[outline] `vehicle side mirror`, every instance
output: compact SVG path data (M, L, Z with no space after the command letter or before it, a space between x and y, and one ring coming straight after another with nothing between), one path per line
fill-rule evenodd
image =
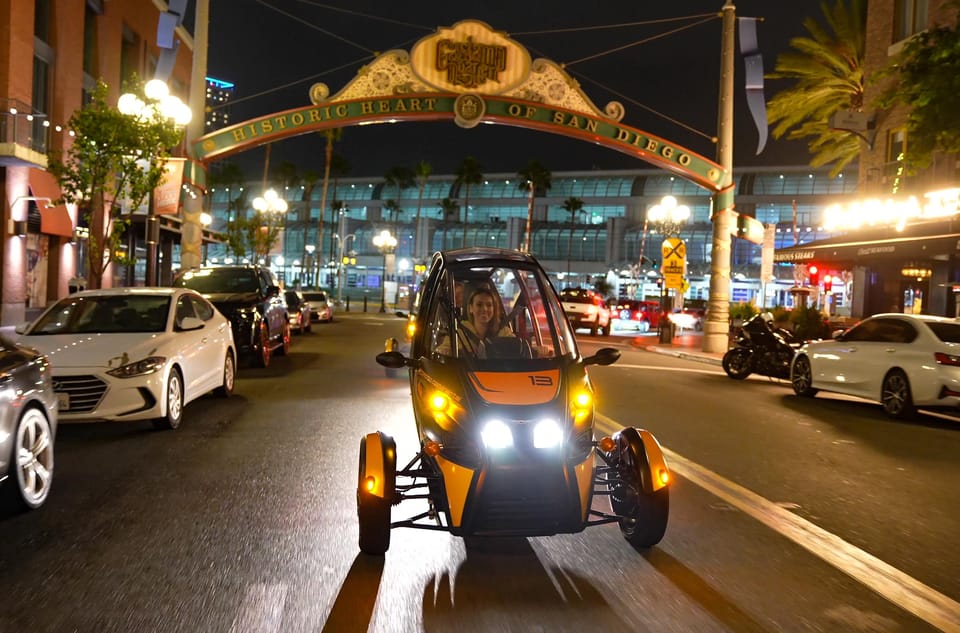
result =
M838 341L842 341L845 333L845 330L839 330L832 332L831 336L834 340Z
M376 360L377 363L387 368L396 369L400 369L406 366L415 367L419 367L419 363L412 359L405 357L402 353L395 351L377 353Z
M29 327L31 323L29 322L26 322L15 325L14 332L21 335L25 334Z
M620 351L615 348L608 347L599 349L594 355L587 357L583 360L583 365L596 365L605 366L615 363L620 357Z
M201 329L205 326L204 321L196 317L184 317L178 322L177 329L181 331L191 331Z

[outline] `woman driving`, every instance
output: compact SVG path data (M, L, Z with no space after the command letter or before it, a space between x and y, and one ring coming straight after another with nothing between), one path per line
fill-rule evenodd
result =
M495 338L506 337L514 338L516 334L507 326L502 324L502 310L500 302L493 290L487 287L480 287L470 294L465 306L466 316L457 329L458 345L467 352L478 358L487 358L487 348ZM452 352L449 338L445 338L438 346L437 351L442 354L448 355Z

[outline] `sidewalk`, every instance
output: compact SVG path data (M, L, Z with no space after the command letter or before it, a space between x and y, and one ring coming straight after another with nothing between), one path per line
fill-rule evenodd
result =
M651 352L695 360L721 366L723 352L708 353L703 351L703 337L701 332L686 332L675 336L669 344L662 343L655 337L636 337L631 340L631 346Z

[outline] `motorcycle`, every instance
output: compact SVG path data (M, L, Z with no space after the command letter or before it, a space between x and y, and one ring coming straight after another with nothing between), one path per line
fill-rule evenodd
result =
M787 330L775 326L771 315L767 313L755 315L742 324L735 336L734 346L725 353L722 359L722 367L729 377L740 381L753 373L788 381L790 377L790 367L795 351L803 344L794 338L793 334Z

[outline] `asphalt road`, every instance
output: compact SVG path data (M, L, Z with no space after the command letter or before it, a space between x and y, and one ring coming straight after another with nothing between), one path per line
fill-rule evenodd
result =
M886 421L878 406L844 398L796 399L787 386L764 380L730 381L713 365L635 350L627 337L580 337L585 352L610 344L624 351L620 363L590 369L599 393L599 431L611 432L627 424L651 429L664 447L674 472L670 524L662 544L643 553L631 549L615 526L593 527L580 534L542 538L471 541L436 532L396 529L385 558L358 554L355 502L357 447L363 434L378 429L396 437L401 462L417 449L407 383L372 362L386 337L401 334L403 320L376 314L350 314L295 339L291 352L265 370L243 369L231 400L209 397L188 405L181 429L158 433L148 424L63 425L57 438L56 484L47 505L37 512L0 519L0 631L100 632L501 631L960 631L960 556L952 541L960 531L960 424L929 416L914 424Z

